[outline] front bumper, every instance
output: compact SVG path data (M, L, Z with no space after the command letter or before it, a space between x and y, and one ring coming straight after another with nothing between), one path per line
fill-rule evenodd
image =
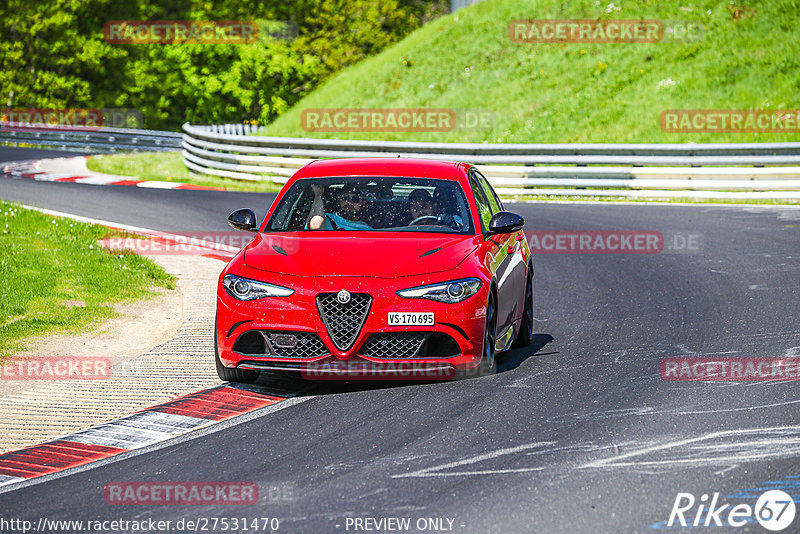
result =
M484 282L478 293L459 303L449 304L423 299L404 299L395 294L397 290L463 277L447 273L388 279L360 277L327 277L305 278L274 274L248 268L240 265L235 274L291 288L296 292L289 297L266 298L252 301L240 301L233 298L219 284L217 298L216 341L220 359L224 366L261 370L280 369L321 372L328 368L333 376L361 376L365 367L374 370L377 376L397 374L402 376L437 369L474 369L480 362L485 318L485 307L490 286ZM367 293L373 298L364 324L349 350L337 349L319 313L316 298L321 293L336 293L344 288L351 293ZM439 340L449 337L458 350L447 350L443 357L438 357L435 350L420 356L392 354L375 357L375 337L370 341L370 335L392 333L407 337L421 335ZM275 339L272 333L298 333L297 338L310 339L314 333L322 343L311 343L313 355L292 350L290 357L274 355L275 351L268 347L262 354L242 350L244 337L259 331L266 331L267 346ZM433 312L436 324L429 326L388 326L389 312Z

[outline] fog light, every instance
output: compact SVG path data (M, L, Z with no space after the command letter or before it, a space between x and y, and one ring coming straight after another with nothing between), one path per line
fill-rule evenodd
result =
M286 348L290 349L295 347L297 344L297 339L295 335L289 334L274 334L270 336L273 343L276 347L281 348Z

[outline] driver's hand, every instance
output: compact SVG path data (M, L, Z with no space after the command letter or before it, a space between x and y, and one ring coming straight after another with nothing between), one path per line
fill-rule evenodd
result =
M453 228L457 228L457 224L454 218L451 214L440 214L438 217L439 224Z
M323 185L319 184L313 184L312 183L311 188L315 197L319 197L319 196L323 195L325 188Z

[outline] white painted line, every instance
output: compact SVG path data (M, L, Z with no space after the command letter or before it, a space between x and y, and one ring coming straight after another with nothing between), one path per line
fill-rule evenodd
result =
M21 207L43 213L48 215L61 217L92 224L96 224L109 227L116 229L128 230L134 232L138 232L157 233L157 231L145 228L139 227L93 218L47 209L25 204L21 204Z
M462 476L489 475L523 473L541 471L545 469L545 467L538 467L490 470L476 471L454 471L442 473L434 472L428 473L418 472L405 475L393 475L392 478L414 477L419 478L449 477Z
M75 183L95 185L106 185L111 184L120 180L116 178L106 177L88 177L75 180Z
M542 470L542 467L513 469L487 470L463 472L458 472L442 473L443 470L477 463L486 460L490 460L502 456L555 444L555 442L536 442L528 444L505 448L490 452L481 454L465 459L408 473L396 475L392 475L392 478L431 477L438 477L457 476L481 474L496 474L518 472L524 472Z
M146 188L165 189L173 189L180 186L185 185L184 183L176 183L161 181L143 181L135 185L138 187Z
M50 173L44 172L41 174L37 174L34 178L38 181L54 181L61 178L67 178L75 176L71 174L54 173Z
M49 215L66 218L80 222L105 226L114 229L124 230L136 233L145 234L149 237L157 236L167 238L180 243L190 243L196 246L211 249L211 251L222 251L235 253L239 251L238 248L205 240L195 240L190 237L129 225L62 212L37 207L31 205L21 204L21 207Z
M15 484L15 483L27 480L24 478L5 475L0 475L0 486Z
M786 426L780 427L744 429L715 432L698 437L679 440L645 448L612 457L595 460L578 467L580 469L595 468L651 466L729 464L762 460L777 457L784 457L800 455L800 426ZM649 454L686 447L683 458L668 458L657 460L635 459ZM692 445L720 438L743 438L754 434L756 438L749 441L734 441L729 444L721 443L711 443L698 447ZM708 454L698 454L697 449L708 452Z

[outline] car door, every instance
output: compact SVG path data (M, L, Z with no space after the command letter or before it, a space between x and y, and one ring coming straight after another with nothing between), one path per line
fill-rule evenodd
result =
M510 268L516 242L514 234L496 234L485 238L484 242L485 252L484 258L488 269L493 272L497 287L497 322L496 337L499 346L503 347L506 343L502 342L508 334L508 330L513 324L513 314L516 307L514 289L514 281ZM469 173L470 184L479 214L482 231L488 231L491 217L501 210L501 206L491 189L487 190L481 182L483 177L473 167Z
M527 278L527 261L529 250L524 231L521 229L508 235L505 244L508 264L504 274L508 279L508 303L510 310L509 322L513 322L515 317L521 318L521 312L524 301L524 295ZM505 210L499 198L488 181L479 171L475 170L479 182L483 187L490 204L496 203L498 210ZM500 340L501 331L498 331L498 340Z

